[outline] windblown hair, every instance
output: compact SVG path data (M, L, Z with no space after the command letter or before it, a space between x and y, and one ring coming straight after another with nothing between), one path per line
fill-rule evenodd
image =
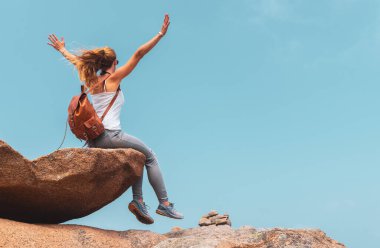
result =
M77 56L78 60L76 65L79 73L79 77L82 82L84 82L87 87L91 87L95 83L97 83L99 70L101 71L101 75L110 67L116 58L116 53L112 48L105 46L107 47L98 48L90 50L81 50L81 54Z

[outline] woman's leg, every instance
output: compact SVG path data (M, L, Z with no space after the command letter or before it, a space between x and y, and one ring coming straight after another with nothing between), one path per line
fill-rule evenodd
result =
M148 179L153 188L160 203L168 201L167 192L159 166L156 155L151 148L150 148L137 138L122 131L120 131L112 140L113 146L119 148L131 148L141 152L146 156L146 162L145 166L147 171ZM137 200L142 198L142 186L143 176L141 176L137 182L132 186L133 198Z
M165 186L162 176L155 153L139 139L120 130L106 130L103 134L96 139L89 142L89 147L108 148L131 148L142 152L146 157L146 162L145 166L147 171L149 181L153 188L160 203L156 211L156 213L169 217L177 219L182 219L183 215L175 210L172 203L169 203ZM138 220L146 224L152 224L154 221L149 215L145 207L145 204L142 200L142 183L143 177L142 175L132 187L133 195L134 200L128 206L131 212L134 213Z

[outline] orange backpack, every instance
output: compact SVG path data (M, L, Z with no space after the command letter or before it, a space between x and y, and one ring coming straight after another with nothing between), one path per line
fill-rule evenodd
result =
M84 89L84 85L81 85L81 93L71 99L68 109L68 117L66 125L69 124L70 128L73 133L78 139L86 141L85 146L88 142L88 141L96 138L104 132L104 126L102 122L104 118L112 106L116 99L119 93L120 89L120 84L114 96L106 109L100 119L90 101L88 100L87 93L94 87L102 82L102 81L95 84L89 88L86 93Z

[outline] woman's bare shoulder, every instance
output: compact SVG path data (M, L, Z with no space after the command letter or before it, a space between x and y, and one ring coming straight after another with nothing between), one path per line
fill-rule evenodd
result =
M112 74L110 77L105 80L106 82L106 88L107 92L111 92L116 91L120 84L121 84L121 80L117 79L115 76L114 78Z

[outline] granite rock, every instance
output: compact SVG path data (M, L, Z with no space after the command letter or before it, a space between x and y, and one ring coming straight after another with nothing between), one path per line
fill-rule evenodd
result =
M2 140L0 142L0 218L3 218L30 223L59 223L91 214L114 200L127 190L142 174L145 158L144 154L132 149L71 148L65 148L33 160L28 160Z

